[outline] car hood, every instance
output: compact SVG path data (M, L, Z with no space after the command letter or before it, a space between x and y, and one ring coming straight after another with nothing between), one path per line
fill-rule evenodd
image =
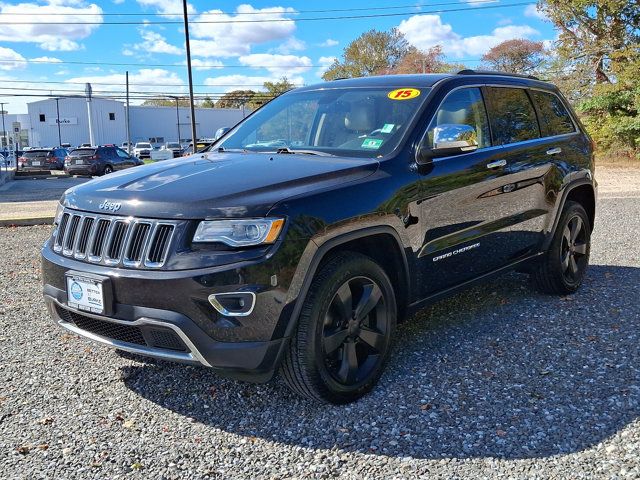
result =
M243 153L210 153L194 155L129 169L102 177L72 188L65 192L62 202L66 207L100 213L117 213L118 215L170 219L190 219L264 216L275 203L290 197L360 179L372 174L377 170L379 163L373 159L348 158L325 156L285 154ZM105 200L110 208L105 210Z

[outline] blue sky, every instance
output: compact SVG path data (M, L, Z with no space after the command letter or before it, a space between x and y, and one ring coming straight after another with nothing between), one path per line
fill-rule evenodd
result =
M196 95L217 95L233 89L246 88L258 90L263 82L286 76L296 84L318 83L323 71L350 41L371 28L382 30L398 27L411 43L422 49L441 44L448 59L476 67L483 53L501 41L517 37L551 42L556 35L552 26L525 0L419 0L412 2L381 0L322 1L316 2L298 0L243 3L228 1L211 2L195 0L189 4L192 23L190 27ZM84 82L92 82L95 91L117 96L124 91L124 71L130 71L131 91L183 96L187 91L184 52L184 28L180 25L182 2L174 0L112 0L93 3L82 0L0 1L0 101L9 102L9 113L26 113L26 102L40 98L9 97L16 93L61 95L84 89ZM359 16L363 15L388 15L370 18L306 20L321 17ZM258 23L246 21L259 19L280 21ZM110 25L109 22L134 22L126 25ZM56 22L60 24L34 25L35 22ZM214 21L226 23L196 23Z

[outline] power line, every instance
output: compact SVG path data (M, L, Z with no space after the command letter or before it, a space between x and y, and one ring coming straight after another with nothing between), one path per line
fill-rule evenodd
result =
M397 10L407 8L414 8L453 5L459 5L459 1L452 2L430 3L421 3L405 5L351 8L333 9L300 10L290 11L274 10L264 9L260 11L246 12L218 11L220 12L206 12L189 14L190 17L201 16L219 16L223 15L244 16L263 15L284 14L293 15L303 13L323 13L344 12L367 11ZM71 13L44 12L40 13L32 12L0 12L3 15L28 16L99 16L148 16L171 17L182 16L183 12L170 13L166 12L112 12L90 13L85 12ZM473 4L497 3L497 0L474 0Z
M88 82L58 81L24 80L11 80L1 79L2 83L37 84L50 84L73 85L80 85L84 86ZM218 84L214 85L204 84L194 84L194 86L205 87L209 87L213 86L218 87L263 87L263 82L258 84ZM128 84L132 86L149 87L186 87L186 84L165 84L137 83L131 82ZM116 84L113 82L108 83L106 82L95 82L91 81L91 85L99 85L112 86ZM303 86L301 85L293 84L296 86Z
M287 18L245 20L195 20L189 22L193 24L220 24L243 23L271 23L294 22L310 21L341 20L363 19L393 17L406 16L422 16L428 14L490 9L507 8L519 6L533 5L537 2L520 2L508 4L482 5L481 6L431 10L427 12L422 12L418 14L414 11L410 12L388 13L360 15L325 16L323 17ZM157 20L153 21L134 21L78 22L0 22L0 25L180 25L184 22L181 20Z
M20 63L53 65L57 64L101 66L124 66L149 67L185 68L183 64L162 64L114 62L94 62L72 61L33 60L0 60L0 63L13 64ZM193 68L206 68L222 70L227 68L266 69L277 67L273 65L241 65L234 64L230 65L198 65ZM287 69L288 68L327 68L329 65L278 65L277 68ZM470 62L481 61L480 59L455 59L459 62Z

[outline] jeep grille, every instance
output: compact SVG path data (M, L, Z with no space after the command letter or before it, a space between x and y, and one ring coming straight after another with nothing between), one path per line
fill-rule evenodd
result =
M99 215L65 209L59 224L53 235L53 248L55 252L81 261L112 266L122 266L132 268L161 268L167 259L176 224L170 221Z

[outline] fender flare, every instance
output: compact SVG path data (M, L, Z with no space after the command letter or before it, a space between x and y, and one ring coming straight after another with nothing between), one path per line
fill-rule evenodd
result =
M549 232L543 246L543 251L546 251L549 247L553 239L560 217L568 196L573 189L585 185L589 185L593 191L594 199L597 200L597 193L594 181L590 178L585 177L569 183L562 191L562 194L554 209L554 215L552 227ZM593 225L590 226L593 230Z
M366 227L336 236L329 239L317 247L308 266L295 301L291 302L292 307L289 314L285 318L284 333L281 328L277 328L281 331L281 337L286 338L290 338L293 334L297 326L300 313L305 299L316 272L321 262L330 251L336 247L354 240L380 234L390 234L394 239L400 252L404 270L405 281L409 291L411 290L409 263L399 234L393 227L385 225Z

